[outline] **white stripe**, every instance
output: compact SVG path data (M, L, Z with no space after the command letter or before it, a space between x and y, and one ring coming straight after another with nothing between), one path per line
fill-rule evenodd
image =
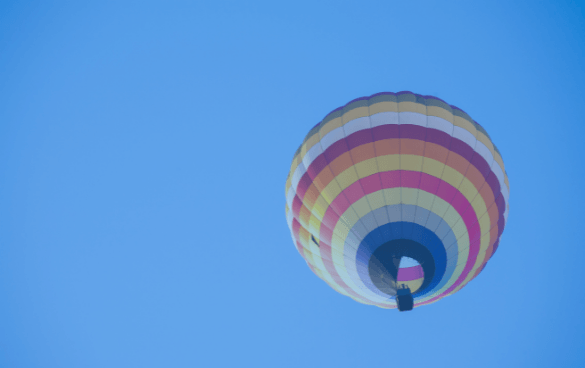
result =
M287 194L286 199L287 203L292 210L292 205L294 198L296 194L295 188L294 188L291 186L288 191Z
M451 135L453 131L453 124L450 122L441 118L433 116L428 116L428 127L442 131L450 136L452 136Z
M322 146L323 151L327 150L327 148L331 146L331 145L339 140L344 139L344 134L343 127L340 127L333 130L323 137L322 137L320 141Z
M399 116L400 124L402 125L406 124L422 126L423 127L427 127L427 115L413 112L401 112Z
M371 125L370 122L369 116L365 117L363 117L357 118L346 123L343 127L346 137L358 131L370 128Z
M370 116L371 124L372 128L373 127L384 125L394 124L398 125L399 124L398 113L396 112L382 112Z
M479 140L477 140L475 147L475 151L481 155L486 161L487 163L491 165L494 161L493 155L492 154L490 150Z
M294 188L295 192L298 186L298 184L300 180L306 171L306 169L304 166L303 162L301 161L297 167L291 181L291 188Z
M500 189L505 200L506 205L508 203L509 193L508 187L506 185L504 179L504 175L498 163L494 159L494 163L491 168L494 173L498 179L501 189Z
M458 126L454 126L453 135L453 137L458 139L466 143L466 144L472 148L474 148L476 144L477 139L476 138L472 133L467 130L463 128Z

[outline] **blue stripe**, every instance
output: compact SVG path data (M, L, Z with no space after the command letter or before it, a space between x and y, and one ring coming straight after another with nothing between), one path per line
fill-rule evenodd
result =
M390 241L400 239L406 239L415 241L426 247L433 256L435 264L435 273L433 278L429 285L423 290L417 292L414 296L421 297L428 292L434 289L441 281L445 275L447 264L447 257L444 245L434 232L422 226L415 223L400 221L382 225L371 232L362 240L357 251L356 262L356 267L359 275L365 285L377 294L379 294L369 276L368 268L368 262L362 262L365 260L369 260L372 254L382 245ZM379 235L384 234L384 236Z

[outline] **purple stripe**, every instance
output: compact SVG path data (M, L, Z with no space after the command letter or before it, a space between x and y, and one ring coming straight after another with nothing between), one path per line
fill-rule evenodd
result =
M371 129L365 129L356 132L350 135L350 136L346 138L347 143L350 150L356 147L364 144L371 143L373 140Z
M330 163L336 158L340 156L349 150L345 139L340 139L327 148L324 153L327 162Z
M320 154L317 158L316 157L307 170L307 174L313 179L328 165L327 161L324 155Z
M475 154L472 159L471 162L480 172L484 177L486 179L491 170L490 166L480 154Z
M494 243L493 248L492 255L491 253L490 259L492 258L499 246L499 237L498 240Z
M500 195L496 202L497 205L499 210L502 210L499 217L498 222L498 238L500 237L504 229L505 221L504 216L503 218L504 208L505 208L503 196Z
M415 125L406 124L398 125L400 134L400 138L416 139L424 141L427 133L427 128L421 126Z
M499 181L496 176L495 173L491 172L486 179L486 182L490 187L495 196L495 193L500 193L499 197L497 197L496 200L496 204L498 208L498 212L501 216L505 211L505 201L504 201L500 186ZM498 198L500 198L501 201L498 201Z
M313 161L301 179L296 191L299 196L303 198L313 179L330 163L338 157L350 149L346 141L351 142L351 149L358 143L365 144L382 139L395 138L400 138L399 134L402 133L409 137L420 137L423 133L429 141L442 142L438 144L468 159L472 158L470 164L474 165L483 176L496 198L496 204L498 211L498 229L500 236L503 231L505 204L500 188L499 182L487 163L480 154L474 154L474 151L466 143L443 132L435 129L422 127L415 125L404 124L406 125L384 125L372 129L371 133L369 129L362 130L354 133L348 137L335 142ZM445 136L450 138L450 145L446 142ZM373 135L377 138L374 140Z
M452 136L444 132L439 130L434 129L432 130L436 130L427 134L426 139L427 142L434 143L442 146L448 149L449 149L452 137ZM431 129L433 128L428 128Z
M464 158L468 161L472 161L472 159L474 156L474 152L473 148L463 141L457 138L453 137L452 141L451 142L450 147L445 147L458 154ZM479 168L477 169L481 172Z
M376 137L376 140L390 139L399 137L399 125L391 124L387 124L389 125L383 125L372 128L373 133L372 131L374 137Z
M419 266L408 267L404 268L399 268L397 277L397 281L410 281L419 279L425 276L422 268L419 264Z

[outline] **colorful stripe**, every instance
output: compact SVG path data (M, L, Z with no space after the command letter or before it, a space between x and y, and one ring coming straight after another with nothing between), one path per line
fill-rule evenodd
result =
M360 302L393 309L397 304L385 288L384 266L372 266L372 258L378 248L396 240L412 241L423 245L433 261L433 276L403 279L405 273L398 273L398 281L409 281L415 297L415 306L431 303L455 292L464 286L482 270L497 248L508 214L509 185L502 158L483 128L462 111L434 97L416 95L409 92L379 94L355 100L331 113L311 130L295 154L286 184L286 215L295 245L314 273L336 290Z

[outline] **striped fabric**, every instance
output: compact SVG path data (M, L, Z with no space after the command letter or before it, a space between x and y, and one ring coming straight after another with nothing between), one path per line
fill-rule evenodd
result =
M399 285L407 285L412 292L416 292L421 287L423 283L424 273L422 266L415 260L409 257L405 257L400 260L399 268L397 275L397 281Z
M387 242L404 239L423 246L433 262L433 274L423 286L423 268L419 265L400 268L397 282L411 284L416 306L432 303L459 290L480 273L496 250L508 215L509 184L501 156L484 129L461 110L435 97L417 95L410 92L378 94L354 100L330 113L310 131L295 154L286 183L286 216L294 243L312 271L335 290L359 302L386 308L396 308L395 298L375 280L372 262L375 252ZM424 266L430 262L417 260Z

